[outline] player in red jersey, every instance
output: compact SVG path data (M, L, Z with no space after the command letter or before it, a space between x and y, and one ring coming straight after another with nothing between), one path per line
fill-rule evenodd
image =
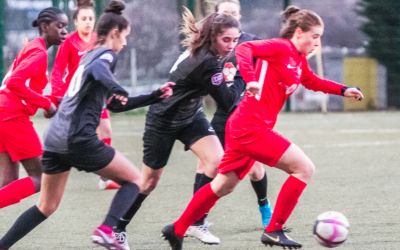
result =
M0 208L16 203L40 190L41 166L40 157L42 154L42 146L38 135L29 117L35 114L37 109L41 108L45 110L45 116L49 117L53 116L56 110L56 106L52 103L50 99L41 94L48 81L46 73L47 69L47 49L53 45L57 45L61 43L65 40L67 33L68 18L62 11L56 8L47 8L40 12L37 19L32 23L33 27L38 27L40 35L39 37L27 43L21 51L17 55L3 81L0 91L0 188ZM21 162L29 176L18 180L19 174L19 162Z
M322 79L315 75L309 67L305 56L320 46L320 41L324 28L323 20L313 11L298 8L290 5L283 13L285 21L281 31L281 38L247 42L238 46L236 50L236 56L241 73L246 83L247 92L243 100L228 121L226 129L226 150L220 165L218 174L211 183L205 186L196 193L181 216L173 223L163 228L162 233L173 249L182 249L183 235L190 225L213 207L219 198L230 193L250 169L252 165L256 161L281 169L290 175L282 187L278 196L271 221L264 231L260 241L266 245L273 245L292 248L299 248L303 246L287 236L283 227L297 203L298 199L314 172L314 164L300 148L278 133L273 129L279 112L287 99L300 84L311 90L355 98L359 100L363 98L362 92L356 88L350 87L331 81ZM256 67L252 66L254 57L258 59Z
M77 31L72 32L58 49L53 68L51 77L52 89L52 95L55 100L61 100L67 90L73 76L79 64L80 60L88 51L92 50L95 44L97 37L94 31L95 21L95 13L92 1L90 0L78 1L78 5L73 15L73 20ZM101 118L99 127L97 129L97 133L100 139L104 141L107 145L111 145L111 129L110 116L108 110L104 108ZM121 186L110 180L100 178L99 183L99 189L115 189Z

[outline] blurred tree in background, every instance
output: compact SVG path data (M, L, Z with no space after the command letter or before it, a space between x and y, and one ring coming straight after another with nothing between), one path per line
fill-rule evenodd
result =
M366 45L367 52L370 56L375 58L387 68L387 86L388 106L398 108L400 107L400 16L398 12L400 8L400 1L396 0L387 0L383 1L379 0L360 0L357 11L361 15L366 18L361 27L362 31L368 36L368 41Z

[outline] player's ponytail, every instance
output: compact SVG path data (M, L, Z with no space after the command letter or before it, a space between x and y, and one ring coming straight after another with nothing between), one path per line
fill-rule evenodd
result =
M105 9L103 14L101 15L99 19L96 27L96 31L98 36L97 44L103 44L107 35L112 29L116 28L120 31L127 29L130 25L129 21L122 13L125 8L125 3L120 0L111 0L108 5Z
M280 32L280 36L283 38L288 38L288 39L292 38L296 28L300 28L303 32L307 32L314 26L324 26L323 22L320 16L313 11L305 9L301 9L296 6L291 5L286 8L281 14L283 21L283 25Z

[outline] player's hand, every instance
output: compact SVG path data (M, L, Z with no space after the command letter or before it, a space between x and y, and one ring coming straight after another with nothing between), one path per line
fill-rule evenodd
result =
M55 114L57 110L57 107L56 106L52 101L50 107L48 110L44 110L44 117L50 119L48 118L52 118Z
M364 97L364 96L360 89L359 88L351 87L349 88L348 88L344 91L343 95L346 97L352 97L359 101L361 101Z
M249 96L254 96L259 98L259 95L261 90L261 86L258 82L254 81L247 83L246 86L246 91L251 95Z
M175 82L167 82L164 84L159 88L162 93L164 93L159 97L162 98L167 98L171 96L172 96L173 92L173 89L172 88L175 84Z
M108 99L107 103L109 104L112 100L113 99L118 100L122 105L126 105L128 101L128 97L122 95L114 94Z

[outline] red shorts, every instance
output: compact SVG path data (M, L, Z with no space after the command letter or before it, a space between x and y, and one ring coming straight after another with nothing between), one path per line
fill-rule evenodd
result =
M254 131L239 137L234 137L227 129L226 137L225 152L217 171L223 174L233 171L236 173L239 179L243 179L250 170L256 160L257 161L270 166L275 166L278 161L291 144L289 140L271 129L264 129L262 130Z
M104 108L101 114L101 119L110 119L110 115L108 109Z
M38 135L33 126L33 124L28 117L20 117L4 121L0 121L0 153L7 153L13 162L31 158L35 158L41 156L43 152L42 145Z

